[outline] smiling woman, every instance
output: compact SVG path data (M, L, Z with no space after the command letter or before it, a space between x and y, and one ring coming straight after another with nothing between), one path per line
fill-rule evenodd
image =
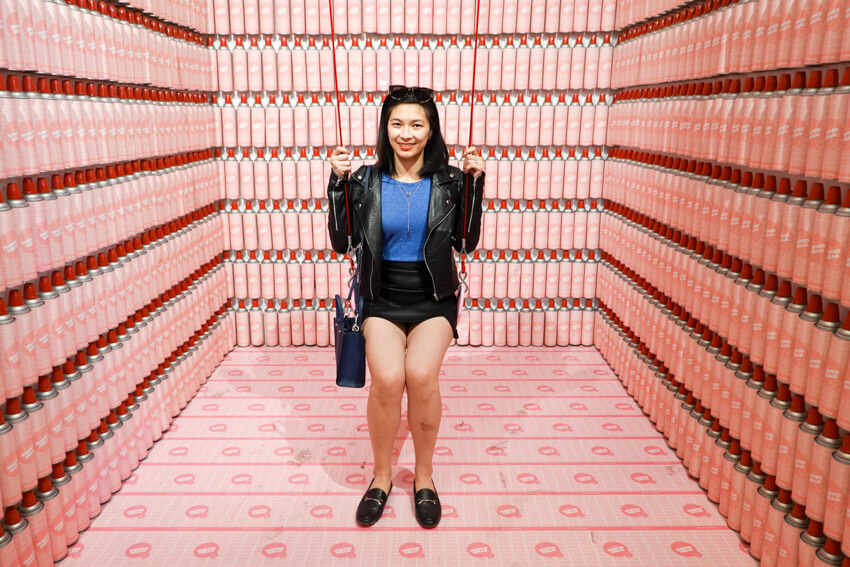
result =
M350 232L352 246L362 245L360 295L364 300L364 333L371 383L366 413L374 458L374 477L355 514L360 525L372 525L380 518L392 487L391 450L400 424L401 399L406 388L408 396L408 420L413 439L416 458L414 485L416 517L423 527L435 527L441 519L441 505L432 478L432 460L442 413L438 376L445 352L456 333L458 274L452 250L467 252L474 250L479 238L483 189L483 160L474 148L465 149L463 171L450 166L431 89L393 85L384 99L378 133L377 162L352 173L348 150L338 146L330 158L332 173L328 189L331 211L329 226L332 244L338 252L348 252ZM351 213L349 231L346 202Z

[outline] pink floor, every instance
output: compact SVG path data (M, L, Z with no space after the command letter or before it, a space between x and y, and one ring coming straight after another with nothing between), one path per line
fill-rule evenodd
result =
M437 530L425 531L415 521L411 497L412 443L403 419L393 491L383 518L373 528L359 528L354 521L354 510L371 477L370 450L365 420L366 390L337 390L333 384L333 353L329 348L266 348L234 350L72 550L62 565L240 565L427 565L431 566L488 565L511 566L548 565L754 565L740 541L626 392L595 349L576 347L560 349L451 348L441 378L445 413L435 459L435 481L444 505L444 518Z

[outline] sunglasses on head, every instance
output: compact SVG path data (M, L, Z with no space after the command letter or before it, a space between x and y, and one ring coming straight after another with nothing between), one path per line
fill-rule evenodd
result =
M388 94L393 100L400 101L412 98L415 102L424 103L431 101L434 95L434 91L431 89L423 87L409 87L402 85L390 85Z

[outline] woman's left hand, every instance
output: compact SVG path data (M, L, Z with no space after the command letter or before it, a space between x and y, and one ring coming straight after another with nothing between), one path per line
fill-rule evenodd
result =
M463 153L463 171L466 173L470 173L475 177L477 177L484 172L484 160L481 156L479 150L473 147L467 147Z

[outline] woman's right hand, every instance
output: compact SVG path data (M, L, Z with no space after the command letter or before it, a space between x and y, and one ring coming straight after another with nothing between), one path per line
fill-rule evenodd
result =
M329 159L330 164L333 171L338 177L346 177L351 172L352 166L349 155L349 151L345 148L341 146L337 146L333 151Z

